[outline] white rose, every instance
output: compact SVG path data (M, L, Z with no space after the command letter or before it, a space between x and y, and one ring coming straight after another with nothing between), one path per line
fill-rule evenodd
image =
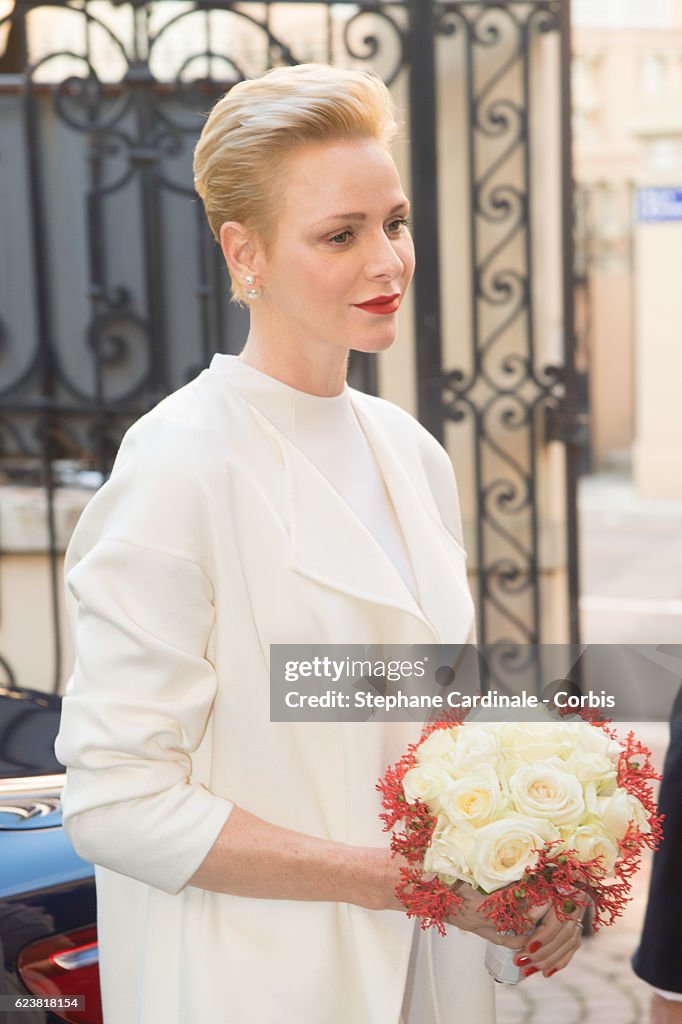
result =
M585 804L582 785L576 777L549 761L524 765L509 780L510 793L515 807L520 813L531 817L549 820L556 826L577 823L585 812Z
M431 842L425 853L423 866L425 872L434 872L447 877L441 880L451 883L459 879L474 884L470 863L475 844L473 830L464 825L453 826L446 819L439 817Z
M506 803L504 795L500 787L500 781L494 769L485 764L473 770L471 775L454 781L438 795L438 805L453 824L464 820L477 827L487 824L497 816Z
M464 723L458 727L457 742L454 750L446 755L445 760L449 769L455 776L466 775L481 765L496 766L500 755L500 748L497 730Z
M575 724L577 740L577 746L589 753L599 754L608 757L616 767L619 756L624 749L621 744L611 738L602 728L584 722Z
M451 779L445 770L437 765L429 764L422 764L410 769L403 778L403 788L406 798L409 803L417 801L428 804L434 800L450 783Z
M433 731L418 747L415 753L416 760L420 764L436 761L440 761L444 756L454 751L456 744L454 733L454 728L440 728Z
M537 862L538 853L546 844L561 837L558 831L549 821L518 815L497 820L479 829L476 833L476 848L472 867L475 880L480 887L489 893L520 879L527 867L533 868Z
M583 862L588 861L598 856L602 857L600 874L606 877L612 877L619 852L618 847L607 833L597 825L589 824L578 828L566 838L566 849L575 849L579 860Z
M639 799L631 795L624 788L618 788L612 796L596 796L596 802L589 808L597 815L604 826L619 840L623 838L630 822L634 822L639 831L646 834L651 831L646 811Z
M502 727L501 743L505 757L525 763L531 763L553 757L564 759L572 754L576 741L576 735L571 724L561 723L520 722L507 724Z
M574 773L582 782L593 781L598 782L601 787L617 777L617 768L609 757L603 754L587 751L577 747L566 762L566 768Z

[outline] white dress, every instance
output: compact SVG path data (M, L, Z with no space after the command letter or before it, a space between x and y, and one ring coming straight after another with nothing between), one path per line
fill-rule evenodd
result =
M485 943L452 927L446 939L422 934L399 912L370 912L351 905L244 899L188 886L235 804L276 824L353 845L385 846L374 782L416 736L414 724L269 722L269 643L464 643L470 636L474 611L468 590L456 490L448 457L419 424L397 407L347 388L331 400L301 393L227 356L215 356L210 368L139 420L125 437L111 479L92 499L77 527L66 556L67 597L78 660L66 691L55 751L68 770L63 802L65 828L79 853L96 864L101 976L105 1024L384 1024L493 1024L493 985L483 966Z

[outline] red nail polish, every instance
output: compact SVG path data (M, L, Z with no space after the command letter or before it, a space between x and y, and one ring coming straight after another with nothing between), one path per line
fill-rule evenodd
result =
M528 946L528 950L530 954L537 952L541 947L541 943L536 940Z
M538 968L532 966L524 969L522 972L525 977L528 977L537 972Z
M548 978L555 974L557 972L558 968L554 968L550 970L547 975Z
M515 958L515 962L517 966L521 967L525 965L530 963L530 958L524 955L520 955Z

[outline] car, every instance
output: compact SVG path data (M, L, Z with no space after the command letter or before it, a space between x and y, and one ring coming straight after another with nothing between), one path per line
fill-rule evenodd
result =
M0 686L0 1018L4 1024L102 1024L98 961L94 866L78 857L62 826L60 798L65 779L64 767L56 760L53 747L60 721L61 697L39 691ZM84 1008L76 1008L76 995L84 999Z

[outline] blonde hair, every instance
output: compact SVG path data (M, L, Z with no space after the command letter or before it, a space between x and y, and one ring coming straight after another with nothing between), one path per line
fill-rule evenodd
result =
M274 240L276 225L275 205L285 171L285 158L296 148L306 143L355 138L374 138L389 150L401 124L400 115L387 87L374 72L347 70L326 65L310 63L272 69L260 78L242 81L231 88L212 108L195 149L193 167L195 188L201 199L214 237L219 241L221 225L227 221L237 221L257 235L267 256ZM246 301L241 284L232 277L232 301L242 303Z

